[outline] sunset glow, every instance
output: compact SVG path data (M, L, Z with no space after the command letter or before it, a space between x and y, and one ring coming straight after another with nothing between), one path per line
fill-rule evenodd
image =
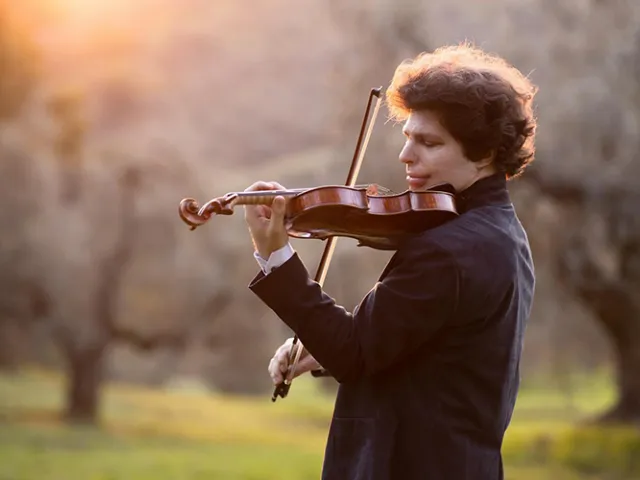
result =
M141 2L125 0L26 0L25 2L11 7L16 13L45 31L66 35L92 36L98 30L103 30L107 29L115 31L127 30L133 28L139 29L145 26L143 21L146 2ZM161 10L164 6L164 2L158 0L157 5Z

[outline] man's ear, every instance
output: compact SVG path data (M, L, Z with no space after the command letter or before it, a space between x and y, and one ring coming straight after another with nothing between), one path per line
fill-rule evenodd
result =
M474 162L475 165L477 170L481 170L484 169L492 164L495 158L495 151L491 150L487 155L478 161Z

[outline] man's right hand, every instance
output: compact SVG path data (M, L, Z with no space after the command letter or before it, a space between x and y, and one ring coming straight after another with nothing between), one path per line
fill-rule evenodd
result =
M293 342L293 338L288 338L286 342L277 349L269 364L268 370L274 384L275 385L282 383L285 377L289 363L288 359L291 346ZM309 353L304 349L297 364L293 376L290 378L295 378L300 375L309 371L323 368ZM301 347L299 341L292 353L292 362L295 357L297 349Z

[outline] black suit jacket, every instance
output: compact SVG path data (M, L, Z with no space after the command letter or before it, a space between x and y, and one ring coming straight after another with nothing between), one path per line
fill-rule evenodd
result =
M249 286L298 336L307 349L340 383L326 449L322 478L326 480L412 480L416 479L495 480L503 479L501 445L514 408L519 382L519 366L525 325L531 309L534 286L534 273L528 240L509 199L504 176L498 174L478 181L458 196L459 218L411 238L395 253L381 277L352 314L340 307L312 280L297 254L268 275L259 273Z

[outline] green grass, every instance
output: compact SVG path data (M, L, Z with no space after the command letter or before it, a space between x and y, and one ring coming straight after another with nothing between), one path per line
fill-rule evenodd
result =
M68 427L60 419L63 401L62 383L56 375L30 371L13 376L0 374L0 480L106 480L139 479L302 480L319 478L325 441L332 410L332 399L318 391L318 382L308 377L297 380L288 398L272 404L268 395L252 398L185 391L158 391L122 385L109 385L104 389L100 428ZM579 420L604 408L612 401L612 388L599 377L597 382L582 381L571 405L558 391L539 387L523 389L504 447L506 478L510 480L554 479L561 480L627 479L635 453L640 460L640 434L626 430L610 438L592 429L590 434L574 428Z
M185 439L155 438L142 435L129 438L89 430L77 431L66 429L12 425L0 434L0 479L39 479L60 480L83 479L89 480L124 479L266 479L265 472L278 472L277 477L285 480L317 478L320 466L318 454L297 449L291 457L287 447L262 443L231 443L196 441Z

